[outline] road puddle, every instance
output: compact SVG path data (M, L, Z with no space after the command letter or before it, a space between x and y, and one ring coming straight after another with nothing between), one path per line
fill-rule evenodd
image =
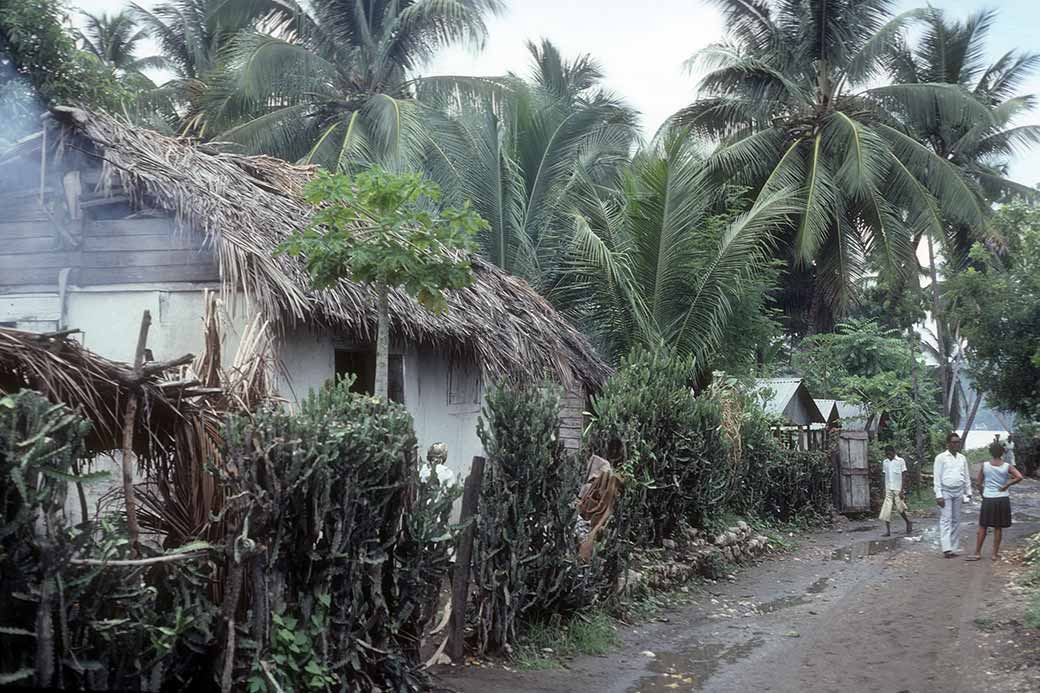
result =
M823 577L818 579L807 588L806 592L809 594L821 594L830 584L831 579L827 577Z
M766 602L760 604L755 607L755 611L762 614L767 614L774 613L783 609L810 603L812 599L811 595L819 594L826 590L830 583L830 578L822 577L813 582L806 590L805 595L796 595L779 598Z
M705 682L724 664L736 664L747 658L753 650L764 643L763 639L757 636L745 642L727 645L720 643L705 643L683 651L674 653L657 653L647 668L653 673L645 677L632 687L628 689L628 693L642 693L648 691L692 691L701 690Z
M830 558L832 560L840 560L849 561L855 558L861 558L891 551L897 548L902 538L899 537L888 538L873 540L865 542L861 542L832 551Z
M808 603L809 599L804 596L791 596L776 599L766 602L760 604L756 607L756 611L763 614L769 614L784 609Z

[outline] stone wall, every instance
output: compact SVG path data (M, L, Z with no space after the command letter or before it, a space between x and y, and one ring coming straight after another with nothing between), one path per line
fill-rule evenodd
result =
M643 588L658 590L673 588L697 577L717 578L720 568L726 564L737 564L759 557L768 551L768 540L765 536L758 534L744 522L740 521L734 526L714 535L692 528L685 529L677 540L664 540L662 548L642 551L637 554L634 568L629 570L620 588L628 590L637 590Z

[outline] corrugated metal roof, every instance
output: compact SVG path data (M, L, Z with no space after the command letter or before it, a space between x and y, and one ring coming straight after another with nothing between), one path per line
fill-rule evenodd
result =
M772 396L763 398L763 409L772 416L782 416L788 404L797 392L803 380L796 378L764 378L756 380L756 388L760 390L766 388L772 391Z
M872 421L873 417L868 416L868 411L863 405L842 401L836 401L842 430L855 430L864 431L872 429Z
M770 378L756 380L758 390L767 388L773 392L772 397L762 399L763 409L770 415L785 418L799 425L803 425L813 422L822 422L826 420L805 386L802 379L796 378ZM790 414L791 411L804 411L805 421L800 415L792 421ZM791 408L792 400L799 400L793 410Z
M829 421L832 412L838 400L828 399L819 399L813 398L823 417Z

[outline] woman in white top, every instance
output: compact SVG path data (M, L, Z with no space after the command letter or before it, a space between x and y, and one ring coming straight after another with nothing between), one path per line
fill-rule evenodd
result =
M966 558L974 561L980 559L988 528L994 528L993 560L998 559L1002 537L1002 530L1011 526L1011 511L1008 488L1013 485L1022 481L1023 477L1017 469L1003 460L1005 446L999 442L995 442L988 446L992 459L982 464L976 477L976 486L982 490L982 503L980 513L975 554Z

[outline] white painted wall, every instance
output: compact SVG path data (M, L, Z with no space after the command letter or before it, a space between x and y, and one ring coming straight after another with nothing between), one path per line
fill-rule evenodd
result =
M485 454L476 431L483 400L468 404L449 404L448 392L449 362L446 356L429 348L408 346L403 351L405 405L413 417L415 430L420 448L420 458L424 459L429 446L436 442L447 443L449 452L448 466L460 480L468 473L473 456ZM307 397L309 390L320 388L333 377L335 370L335 349L352 347L352 342L326 334L316 334L302 330L286 337L282 342L281 353L284 366L291 380L280 379L278 387L282 395L292 401L299 401Z
M151 286L70 288L66 304L66 325L83 331L78 337L86 348L110 359L132 361L142 314L146 309L151 311L152 323L147 343L157 361L172 359L187 353L198 354L203 346L203 287L185 289L172 286L160 291ZM405 405L413 417L422 459L433 442L445 442L449 450L448 467L462 479L468 472L473 456L484 454L476 431L483 400L467 404L448 404L449 363L447 357L428 347L405 347L404 352ZM293 403L305 398L310 390L322 387L334 374L334 349L353 346L350 341L325 333L313 333L303 328L286 336L280 343L280 355L289 378L277 379L279 393ZM43 294L21 295L10 294L0 297L0 322L18 321L20 329L53 330L56 323L44 320L57 317L57 296ZM242 327L250 318L248 306L243 300L223 323L229 330L221 355L226 365L232 361Z

